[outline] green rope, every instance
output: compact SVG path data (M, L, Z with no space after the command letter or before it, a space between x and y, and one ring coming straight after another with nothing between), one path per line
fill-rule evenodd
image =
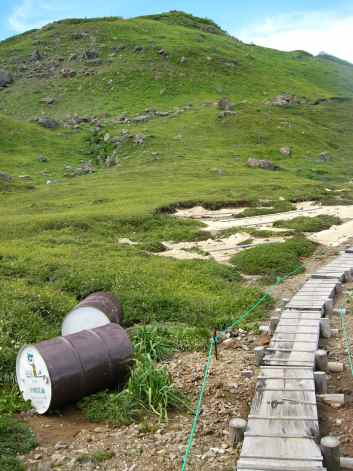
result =
M344 340L344 346L347 356L349 367L350 367L352 376L353 376L353 366L352 353L351 351L349 337L347 331L345 319L346 309L342 306L340 306L339 310L341 329L343 334Z
M208 356L207 361L204 367L203 379L201 384L197 401L194 411L194 416L190 433L188 438L187 447L184 455L182 461L181 471L185 471L190 453L192 448L193 442L195 436L201 413L201 408L208 381L209 372L211 365L213 352L216 345L226 333L232 330L251 314L255 309L269 297L275 287L276 287L288 278L302 270L301 266L282 277L277 277L275 283L252 305L229 326L227 328L220 332L218 336L211 339L208 351ZM353 367L352 369L352 375L353 373Z

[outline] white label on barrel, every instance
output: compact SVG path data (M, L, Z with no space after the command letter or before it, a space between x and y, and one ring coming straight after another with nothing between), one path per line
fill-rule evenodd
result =
M42 356L34 346L27 346L20 351L17 358L16 367L16 372L18 385L22 393L24 400L30 400L33 407L40 414L45 413L49 408L51 400L51 383L47 367Z

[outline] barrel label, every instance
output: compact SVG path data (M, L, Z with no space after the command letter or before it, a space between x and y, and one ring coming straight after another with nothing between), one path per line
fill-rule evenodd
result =
M51 399L51 383L47 367L43 358L37 350L33 347L26 347L18 359L17 372L18 383L24 399L26 400L30 400L32 405L39 413L43 413L47 411L50 405Z

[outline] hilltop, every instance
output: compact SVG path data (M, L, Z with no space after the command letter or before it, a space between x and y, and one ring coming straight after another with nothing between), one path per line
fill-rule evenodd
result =
M265 248L247 250L251 263L236 258L226 265L212 260L176 260L155 255L165 249L163 241L184 242L218 238L217 234L206 232L198 220L176 218L171 214L175 209L202 205L206 208L246 208L243 216L293 210L296 202L312 200L329 204L353 204L353 129L353 65L327 55L313 56L303 51L283 52L243 43L213 23L178 11L125 20L120 18L68 19L37 29L0 42L0 129L0 374L12 374L17 351L22 345L59 335L61 319L80 300L93 291L106 290L115 292L124 304L126 328L143 324L166 328L170 337L181 339L176 350L202 350L213 327L222 328L256 300L278 274L306 261L318 246L304 239L308 221L295 221L288 236L296 240L271 246L275 267L266 265L269 258ZM14 388L5 386L0 394L0 413L15 413L26 408ZM275 303L270 298L242 328L255 331L259 321ZM244 264L251 265L251 276L244 277ZM252 230L251 239L267 236ZM316 219L313 233L324 222ZM262 160L266 168L253 168ZM324 221L329 226L338 220Z

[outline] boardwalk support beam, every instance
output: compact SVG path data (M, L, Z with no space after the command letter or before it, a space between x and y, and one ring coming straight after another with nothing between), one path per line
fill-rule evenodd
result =
M327 376L325 372L321 371L316 371L318 372L314 372L314 378L315 384L316 394L326 394L328 390L327 381Z
M321 337L326 338L330 338L331 336L331 332L329 319L326 317L327 318L322 318L320 321L320 333Z
M247 421L243 419L239 418L234 418L230 420L229 425L229 437L231 446L234 447L244 439L244 433L247 426Z
M340 462L340 456L339 441L336 437L330 436L326 436L321 439L321 448L324 459L324 464L328 471L341 471Z
M327 352L324 350L317 350L315 354L315 361L317 370L327 372L328 370L328 363Z
M262 365L263 359L265 355L265 348L262 346L260 346L255 348L255 358L256 366L258 367Z

